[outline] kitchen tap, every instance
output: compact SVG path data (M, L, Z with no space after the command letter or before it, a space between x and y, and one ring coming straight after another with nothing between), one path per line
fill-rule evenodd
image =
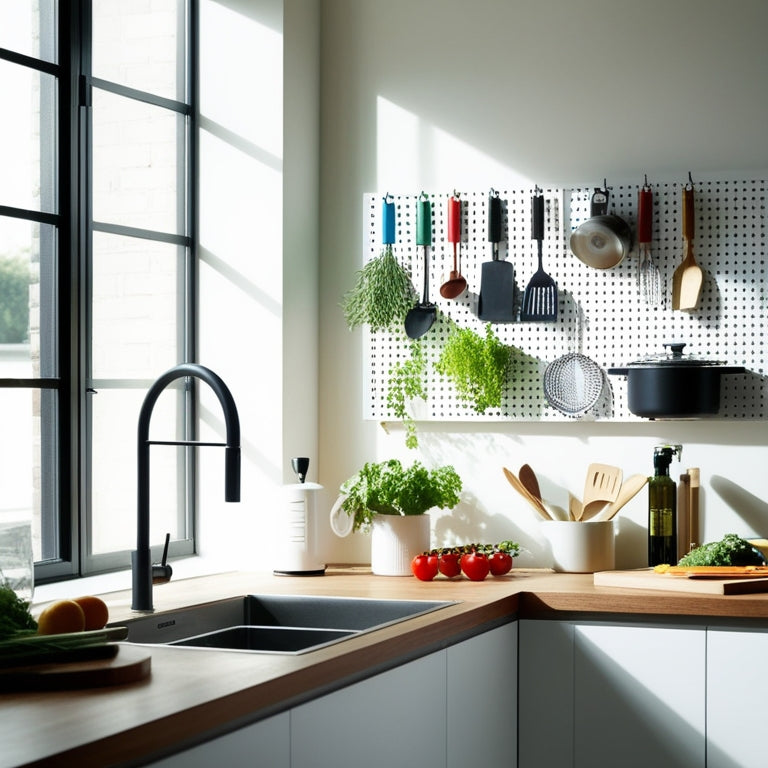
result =
M213 446L225 448L225 502L240 502L240 429L238 413L233 397L223 380L211 370L198 364L187 363L178 365L161 375L148 390L140 412L138 425L137 466L137 549L132 552L132 609L149 612L154 610L152 596L153 572L150 544L150 472L149 449L151 444L162 445ZM192 441L149 441L149 426L155 402L163 390L173 381L182 377L194 377L206 382L216 394L223 409L226 431L226 443L211 443ZM171 574L168 569L164 580L169 580Z

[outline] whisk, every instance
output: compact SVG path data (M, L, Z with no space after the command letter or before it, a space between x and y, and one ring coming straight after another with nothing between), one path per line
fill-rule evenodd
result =
M653 258L651 251L653 216L653 195L646 178L645 183L638 193L638 248L639 254L638 277L638 289L643 300L649 305L655 306L661 302L662 289L660 272Z

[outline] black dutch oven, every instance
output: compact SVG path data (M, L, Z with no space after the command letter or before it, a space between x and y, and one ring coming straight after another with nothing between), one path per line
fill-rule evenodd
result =
M743 366L729 366L696 358L683 354L685 343L664 343L672 352L631 363L624 367L608 368L608 374L627 376L627 394L629 411L636 415L648 418L687 418L718 414L720 406L721 375L728 374L745 373Z

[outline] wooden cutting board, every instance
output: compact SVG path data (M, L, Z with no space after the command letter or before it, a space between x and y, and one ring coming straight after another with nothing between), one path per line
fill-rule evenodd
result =
M768 578L738 578L718 579L714 578L698 579L655 573L651 568L632 570L595 572L593 579L594 586L618 587L693 593L728 595L768 592Z
M126 684L146 678L151 672L151 657L144 648L113 644L101 646L100 657L79 660L14 667L0 670L0 692L68 690Z

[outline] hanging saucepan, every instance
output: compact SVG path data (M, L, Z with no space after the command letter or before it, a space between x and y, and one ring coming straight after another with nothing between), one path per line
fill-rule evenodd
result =
M589 266L601 270L616 267L629 253L632 246L632 234L630 226L620 217L614 214L608 214L608 206L609 194L608 189L595 188L591 199L590 210L591 217L583 223L570 235L570 250L583 262Z
M745 373L745 368L741 366L728 366L718 362L699 359L683 354L684 342L664 343L672 352L649 357L629 364L625 367L609 368L608 374L627 376L628 408L633 414L648 418L688 418L718 414L720 407L721 375L728 374Z

